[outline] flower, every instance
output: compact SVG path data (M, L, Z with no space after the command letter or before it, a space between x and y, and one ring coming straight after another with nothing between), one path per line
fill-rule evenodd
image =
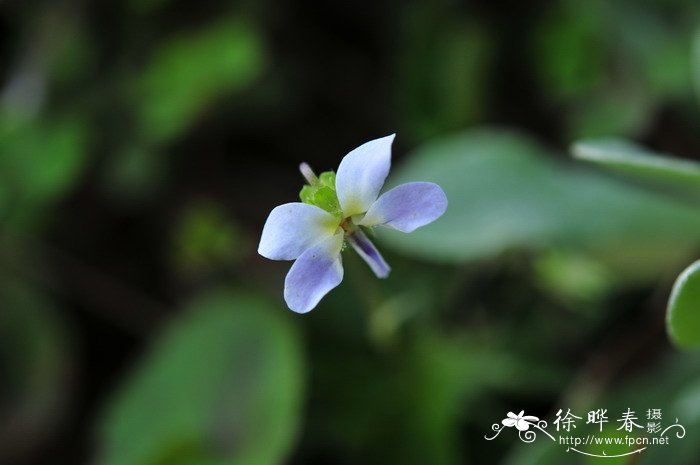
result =
M518 415L516 415L512 412L507 412L507 418L502 420L502 424L507 427L511 427L515 426L519 431L527 431L531 423L535 423L539 421L539 418L534 416L524 416L524 411L520 411Z
M391 147L395 134L365 143L348 153L340 163L337 173L325 172L317 177L307 164L300 164L300 171L309 183L300 192L301 202L283 204L272 210L263 228L258 251L260 255L272 260L296 260L285 278L284 297L290 309L299 313L305 313L313 309L328 292L340 284L344 274L341 253L347 241L367 263L378 278L386 278L391 269L362 229L382 226L408 233L439 218L447 209L447 199L442 189L434 183L422 182L406 183L379 195L390 168L391 160Z

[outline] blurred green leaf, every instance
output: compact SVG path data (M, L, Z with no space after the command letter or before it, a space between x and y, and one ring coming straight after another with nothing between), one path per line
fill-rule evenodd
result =
M644 269L657 274L659 263L675 263L689 252L698 242L700 219L696 209L595 173L569 169L548 158L547 151L528 138L508 130L484 129L469 131L427 144L413 152L391 180L392 185L415 180L433 181L442 186L449 200L448 211L438 221L411 234L402 234L391 231L378 231L386 243L407 254L430 260L455 263L492 257L512 248L539 249L554 245L562 245L597 253L603 258L625 267L632 275Z
M611 272L599 262L586 255L578 254L562 250L554 250L539 257L535 264L536 277L539 283L552 294L566 300L578 301L590 304L606 294L615 278Z
M700 261L696 261L679 276L674 286L668 305L667 324L670 337L678 345L688 348L695 348L700 346Z
M634 58L628 43L622 39L630 25L615 20L617 5L597 0L582 2L574 0L561 0L545 14L534 35L534 50L538 65L534 68L553 103L562 108L566 134L570 137L589 137L616 134L636 133L647 124L657 99L655 94L648 89L638 70L640 65Z
M467 421L483 427L479 422L490 412L483 402L486 392L554 394L565 379L560 370L529 358L518 351L503 346L502 340L482 337L476 333L437 331L433 328L415 326L410 338L405 339L400 351L380 358L353 345L338 348L340 337L328 339L333 347L318 353L321 362L316 362L316 383L325 387L315 397L308 434L317 441L338 447L342 457L349 456L348 462L371 464L399 463L406 465L437 463L444 465L463 463L464 448L461 434ZM336 361L346 353L341 367ZM358 379L363 379L361 385L354 383Z
M0 183L3 187L2 192L13 206L10 215L23 218L32 215L34 209L49 205L57 201L74 186L82 173L87 157L88 131L83 121L74 117L63 117L48 121L17 121L7 117L0 120Z
M476 121L483 112L489 72L493 54L492 37L484 26L468 19L456 17L451 8L449 13L442 10L450 7L439 3L411 2L401 9L401 37L405 46L400 48L398 79L396 89L396 96L400 109L398 113L403 120L402 124L416 139L421 140L439 133L464 127Z
M548 93L563 97L578 95L593 90L605 80L606 44L610 29L608 7L603 3L593 0L585 3L574 1L559 1L543 15L543 19L536 29L533 36L537 65L533 70L539 74L545 85Z
M176 226L173 237L174 259L179 269L188 272L201 272L220 266L228 266L239 263L247 251L246 246L248 242L239 228L220 206L212 201L198 201L186 207L179 222Z
M282 309L275 308L255 297L222 292L204 296L190 305L184 315L165 331L142 364L110 406L102 431L101 465L151 465L200 464L274 465L282 462L294 440L299 424L303 379L303 364L299 342Z
M415 338L414 345L409 350L406 368L397 380L400 386L411 386L405 388L406 398L404 407L411 412L400 415L405 421L395 429L403 433L402 441L413 443L400 449L405 455L398 454L390 463L417 464L431 462L443 464L464 463L460 458L464 451L457 436L459 425L466 421L475 422L480 429L484 414L481 403L489 392L514 392L521 395L530 390L540 393L551 392L562 384L564 378L558 369L532 360L513 350L495 347L495 340L484 343L472 334L455 335L425 333ZM422 438L412 442L409 438ZM527 386L522 382L528 378Z
M686 101L691 92L689 43L698 13L697 5L688 4L676 9L656 4L619 1L590 0L585 2L574 0L560 0L548 9L535 29L533 46L537 64L534 69L553 104L562 109L566 134L570 137L598 137L616 134L634 135L642 132L651 123L658 108L670 99Z
M690 75L690 56L689 51L692 34L696 24L695 19L700 11L696 4L678 8L664 9L658 5L650 5L642 9L635 2L619 2L613 5L615 16L612 22L619 30L619 47L625 51L625 64L643 71L635 78L648 88L648 92L662 98L675 98L686 99L692 90Z
M244 20L225 20L198 33L171 39L156 51L137 84L137 100L144 138L157 142L165 140L177 135L196 119L202 111L216 100L244 87L252 82L261 72L264 60L264 53L260 38L255 30Z
M602 90L586 94L568 109L569 128L565 134L567 138L574 139L585 137L601 137L619 134L637 134L644 130L649 124L653 115L653 111L657 104L656 99L645 89L633 82L620 82L612 85Z
M689 160L679 159L651 152L640 146L626 140L613 138L583 140L575 143L571 150L574 156L579 159L599 164L607 168L665 184L672 188L691 187L696 193L700 193L700 163Z

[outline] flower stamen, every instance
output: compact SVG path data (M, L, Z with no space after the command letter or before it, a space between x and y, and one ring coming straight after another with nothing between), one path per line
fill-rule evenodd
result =
M306 162L302 162L299 166L299 169L302 175L307 181L311 186L317 185L319 182L319 180L310 166Z

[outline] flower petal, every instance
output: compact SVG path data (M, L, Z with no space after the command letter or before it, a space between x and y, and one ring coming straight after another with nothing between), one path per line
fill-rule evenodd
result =
M336 217L318 207L302 203L287 203L273 209L264 225L258 250L259 254L267 258L275 260L292 260L297 258L306 250L320 241L333 235L338 227L340 220Z
M340 253L343 242L343 234L337 234L318 243L301 254L292 266L285 279L284 298L290 309L299 313L305 313L313 309L325 295L342 281L344 273Z
M391 161L391 145L396 134L370 141L353 150L344 157L339 166L336 179L336 189L340 205L346 217L365 212L377 198L387 176L389 172Z
M448 201L444 191L437 184L426 182L414 182L403 184L383 194L373 203L360 223L366 226L383 225L407 233L436 220L446 211Z
M391 270L391 269L374 245L364 233L359 229L353 232L353 233L346 236L347 241L351 244L356 251L365 261L370 267L377 277L384 278L388 276Z
M508 418L502 420L502 424L507 427L514 427L517 421L516 419Z

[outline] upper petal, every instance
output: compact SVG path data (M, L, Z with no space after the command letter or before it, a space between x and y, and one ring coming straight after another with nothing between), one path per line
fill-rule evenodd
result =
M336 189L340 205L346 217L365 212L377 198L387 176L391 165L391 147L395 134L370 141L353 150L344 157L339 166L336 179Z
M290 309L299 313L305 313L313 309L324 296L341 282L343 278L343 269L340 253L343 241L343 234L341 233L321 241L301 254L289 271L285 280L284 297Z
M403 184L384 193L370 207L360 224L367 226L383 225L407 233L432 222L441 216L446 210L448 202L445 193L437 184L426 182L414 182Z
M267 258L277 260L292 260L297 258L306 250L320 241L333 235L338 227L340 220L336 217L318 207L302 203L287 203L273 209L264 225L257 253Z

